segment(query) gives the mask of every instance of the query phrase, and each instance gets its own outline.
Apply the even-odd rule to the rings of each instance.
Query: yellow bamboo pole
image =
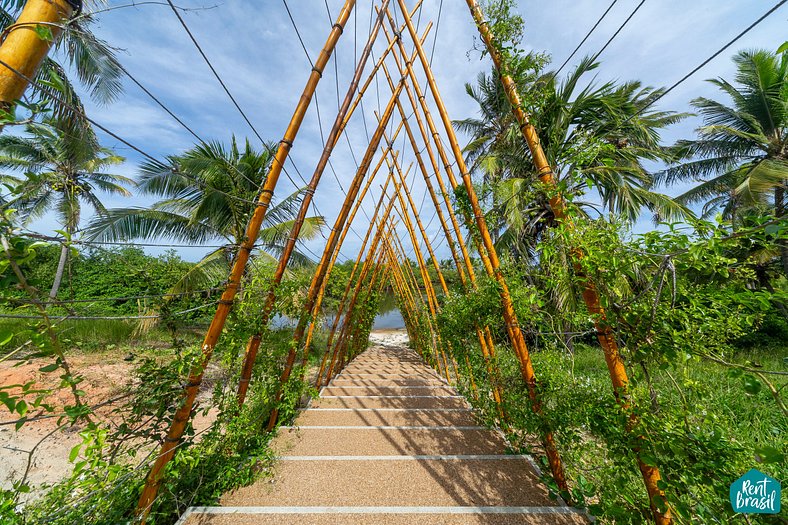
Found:
[[[370,238],[371,228],[368,228],[350,274],[342,297],[337,309],[332,325],[326,345],[326,349],[320,365],[316,380],[315,386],[319,389],[322,384],[322,377],[335,334],[345,305],[351,291],[354,277],[365,252],[367,244]],[[374,175],[369,177],[361,196],[356,200],[356,204],[346,224],[346,230],[349,228],[353,221],[354,216],[360,207],[364,195],[374,179]],[[384,193],[382,193],[375,207],[371,220],[371,224],[374,224],[383,202]],[[389,174],[383,187],[387,188],[392,176],[392,175]],[[386,152],[391,151],[388,148]]]
[[[343,102],[338,112],[313,175],[308,185],[284,248],[280,256],[276,270],[270,284],[266,300],[262,312],[260,324],[261,328],[267,326],[276,301],[276,292],[282,280],[300,234],[301,229],[312,202],[314,193],[318,186],[331,155],[346,125],[345,119],[369,57],[383,21],[383,16],[379,15],[373,26],[367,41],[358,60],[354,74]],[[259,329],[247,343],[237,394],[238,405],[243,406],[255,361],[258,353],[262,333]],[[389,0],[383,0],[383,4],[388,4]]]
[[[356,283],[352,297],[348,304],[347,313],[343,327],[347,325],[347,321],[353,310],[370,267],[371,262],[374,260],[374,254],[378,251],[381,238],[385,231],[384,228],[377,227],[376,232]],[[330,382],[337,357],[340,344],[339,342],[334,346],[334,350],[330,364],[328,368],[326,383]],[[390,215],[394,201],[392,197],[380,220],[384,225]],[[369,232],[374,228],[377,223],[373,221],[370,224]],[[381,200],[386,195],[384,191],[381,196]],[[387,183],[392,178],[389,176]]]
[[[435,254],[430,241],[419,216],[418,210],[412,197],[396,157],[393,161],[394,167],[399,177],[399,183],[403,191],[407,197],[407,202],[412,210],[414,218],[431,259],[439,281],[441,284],[444,294],[448,297],[450,292]],[[445,351],[441,348],[441,353],[443,357],[447,381],[451,382],[448,370],[448,364]],[[402,192],[398,192],[399,198],[404,213],[407,217],[408,211],[408,207],[405,201],[401,196]],[[435,312],[440,311],[440,307],[433,287],[432,292]],[[453,362],[453,350],[450,343],[446,341],[446,345]],[[405,127],[411,137],[409,126],[406,121]],[[439,345],[441,340],[440,336],[438,336]],[[426,276],[429,280],[429,274],[426,273]],[[426,264],[424,270],[426,271]]]
[[[342,332],[336,346],[339,351],[338,359],[339,369],[343,368],[349,344],[349,339],[351,339],[353,344],[357,344],[356,338],[362,326],[347,322],[354,318],[355,307],[358,297],[363,289],[365,278],[360,278],[357,288],[358,292],[354,294],[349,307],[345,323],[343,323]],[[379,244],[376,248],[376,252],[378,252],[370,280],[367,286],[367,291],[362,305],[368,302],[375,285],[379,272],[382,267],[382,261],[385,256],[385,252]],[[332,362],[329,368],[328,383],[332,379],[337,362]]]
[[[429,311],[434,325],[437,317],[437,313],[440,307],[425,263],[413,225],[407,212],[407,206],[402,195],[401,185],[395,179],[394,183],[395,193],[401,206],[396,210],[405,224],[409,234],[413,247],[415,256],[418,264],[428,301]],[[443,372],[449,382],[451,382],[448,367],[448,361],[445,354],[443,342],[439,332],[436,330],[434,336],[436,347],[443,361]],[[399,165],[394,168],[399,171]],[[401,172],[399,172],[400,178],[403,178]]]
[[[425,312],[424,318],[426,319],[430,334],[430,340],[432,343],[429,349],[435,364],[441,375],[443,374],[441,364],[439,353],[435,343],[437,330],[434,326],[433,319],[430,313],[430,309],[422,294],[418,281],[407,257],[403,243],[396,232],[392,237],[395,242],[393,245],[396,251],[395,260],[401,260],[403,265],[407,271],[403,271],[403,275],[407,283],[415,305],[416,301],[421,307],[421,311]],[[422,355],[426,356],[427,352],[422,349]],[[418,316],[419,309],[415,308],[416,316]]]
[[[293,336],[293,341],[280,381],[280,388],[275,398],[275,406],[281,400],[282,386],[286,384],[290,376],[296,356],[297,348],[301,346],[301,342],[311,317],[317,296],[322,283],[327,277],[327,266],[338,244],[338,232],[341,231],[348,216],[352,205],[360,190],[361,184],[369,169],[382,137],[383,131],[391,116],[404,81],[402,78],[399,83],[399,89],[391,98],[387,105],[378,127],[373,134],[363,159],[349,188],[343,205],[328,238],[321,260],[313,277],[307,296],[304,308],[305,314],[300,319]],[[272,430],[278,418],[278,407],[274,406],[266,429]]]
[[[332,272],[347,234],[350,230],[362,200],[383,163],[385,156],[392,152],[392,145],[390,143],[384,148],[383,153],[374,170],[357,201],[354,208],[344,226],[340,235],[337,246],[332,255],[325,276],[330,276]],[[316,323],[313,321],[318,317],[321,310],[322,302],[328,282],[328,277],[321,282],[313,308],[311,312],[312,320],[309,324],[305,335],[303,344],[304,350],[302,366],[306,366],[308,359],[308,352]],[[395,138],[399,133],[402,127],[400,124],[394,134]]]
[[[10,110],[15,102],[21,98],[28,86],[28,79],[34,78],[42,62],[48,53],[53,43],[57,41],[63,30],[63,25],[72,15],[75,9],[81,9],[81,1],[53,0],[27,0],[17,20],[6,28],[2,35],[2,44],[0,50],[0,110]],[[42,37],[39,33],[42,29],[51,33],[52,39]]]
[[[200,363],[191,371],[184,391],[182,403],[174,415],[172,423],[155,462],[148,475],[138,503],[136,512],[138,519],[143,525],[157,495],[164,467],[170,461],[191,417],[192,408],[202,380],[204,371],[210,360],[215,346],[221,334],[227,317],[231,308],[252,249],[255,243],[283,166],[295,139],[323,71],[343,31],[345,25],[355,4],[355,0],[346,0],[310,75],[284,137],[279,146],[259,197],[257,205],[247,226],[244,242],[240,246],[224,291],[202,345],[202,357]]]
[[[476,0],[465,0],[496,69],[509,101],[523,137],[529,148],[540,179],[553,193],[549,200],[551,208],[556,218],[571,228],[572,224],[562,195],[558,190],[551,165],[548,161],[539,140],[538,134],[525,111],[519,95],[516,83],[506,71],[502,56],[495,44],[495,38],[484,18],[482,10]],[[594,314],[597,336],[604,353],[616,400],[629,416],[629,426],[633,427],[637,422],[637,416],[632,410],[628,393],[628,376],[613,331],[609,324],[597,290],[594,283],[584,275],[580,261],[585,256],[582,250],[575,248],[572,251],[576,273],[583,278],[583,299],[589,311]],[[646,464],[642,459],[640,453],[640,443],[633,448],[649,497],[649,502],[655,522],[659,525],[669,525],[672,521],[671,513],[666,501],[664,491],[659,487],[661,479],[660,470],[655,466]],[[660,510],[657,500],[664,502],[665,510]],[[639,441],[644,440],[643,436],[639,436]]]
[[[424,126],[417,103],[410,86],[407,82],[405,88],[413,110],[423,142],[446,205],[453,229],[460,247],[464,264],[468,274],[467,282],[453,243],[452,236],[443,216],[439,213],[439,218],[452,251],[452,256],[455,261],[462,284],[473,289],[477,287],[473,266],[446,188],[441,176],[439,167],[432,150],[431,141]],[[476,331],[480,346],[490,379],[493,385],[493,397],[499,412],[502,422],[506,417],[502,402],[502,394],[500,388],[500,372],[495,362],[497,358],[494,344],[489,327],[485,327],[483,332],[477,325]],[[425,103],[416,78],[402,67],[397,52],[392,54],[402,77],[408,74],[421,101],[433,135],[437,141],[436,145],[449,175],[453,177],[450,165],[440,142],[438,134]],[[425,181],[436,209],[440,211],[441,207],[429,178],[425,172]],[[419,159],[418,149],[411,133],[409,133],[413,150]],[[391,44],[395,43],[397,39],[391,39],[385,27],[384,31]],[[388,71],[383,70],[390,82]],[[483,247],[479,246],[479,251],[483,255]],[[404,111],[400,103],[400,112]]]
[[[526,383],[534,412],[541,417],[543,413],[537,390],[537,382],[531,358],[514,309],[506,280],[500,268],[500,263],[477,197],[450,119],[438,89],[428,59],[420,42],[412,21],[409,17],[404,0],[397,0],[427,79],[428,84],[445,129],[467,192],[477,228],[491,265],[491,277],[495,278],[499,286],[502,305],[508,334],[520,363],[522,376]],[[562,492],[569,494],[563,466],[551,430],[546,430],[542,437],[544,447],[554,479]]]

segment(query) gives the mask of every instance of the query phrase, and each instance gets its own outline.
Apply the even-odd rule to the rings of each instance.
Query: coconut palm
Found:
[[[247,140],[241,149],[233,136],[229,147],[219,142],[202,142],[183,154],[169,157],[167,162],[148,162],[142,166],[138,186],[141,193],[162,198],[149,208],[130,208],[112,209],[92,222],[86,230],[91,240],[112,241],[164,238],[179,242],[205,244],[219,240],[224,244],[209,253],[186,274],[172,291],[176,292],[212,285],[226,278],[232,256],[244,238],[247,224],[273,158],[273,148],[269,144],[261,151],[255,151]],[[257,243],[256,257],[271,260],[280,254],[285,244],[304,192],[299,190],[274,204],[268,209]],[[307,217],[299,235],[301,239],[315,238],[324,223],[323,217]],[[290,259],[295,266],[309,264],[308,257],[296,250]]]
[[[788,51],[779,55],[763,50],[740,51],[733,60],[737,68],[734,85],[723,78],[708,80],[731,99],[732,105],[701,97],[691,102],[703,117],[704,125],[697,130],[698,139],[678,141],[675,147],[681,162],[660,173],[659,181],[670,184],[680,181],[692,181],[701,183],[676,199],[687,204],[704,204],[703,213],[707,215],[720,211],[727,217],[735,220],[737,215],[753,208],[770,208],[778,217],[785,213],[785,183],[788,178],[788,58]]]
[[[597,68],[598,64],[587,58],[562,82],[552,73],[542,73],[538,59],[521,62],[532,66],[514,72],[526,105],[539,132],[540,140],[564,195],[576,204],[582,214],[598,207],[582,197],[594,189],[599,196],[604,209],[634,221],[645,207],[666,220],[681,218],[689,211],[666,196],[653,191],[653,175],[642,165],[646,161],[658,161],[668,158],[669,152],[660,145],[659,131],[685,117],[673,112],[647,109],[662,90],[645,87],[636,81],[617,84],[611,81],[598,86],[593,80],[585,87],[580,87],[581,82]],[[501,227],[499,242],[517,254],[532,248],[544,229],[550,226],[552,214],[537,184],[537,175],[500,83],[494,75],[480,74],[476,87],[466,84],[467,93],[479,104],[481,117],[457,122],[457,127],[471,136],[471,141],[465,149],[470,163],[489,185],[493,211]]]
[[[109,149],[101,147],[96,136],[89,128],[75,127],[66,121],[51,120],[44,123],[34,123],[26,125],[26,134],[21,136],[0,135],[0,167],[18,172],[24,172],[24,177],[15,177],[9,174],[0,177],[9,181],[13,178],[15,182],[13,203],[5,203],[17,208],[25,222],[30,222],[53,210],[57,213],[63,233],[70,239],[79,227],[83,205],[87,205],[97,216],[103,216],[108,212],[99,197],[99,192],[127,196],[131,195],[124,186],[134,186],[133,179],[104,171],[124,162],[124,158],[116,155]],[[60,287],[70,248],[64,243],[49,297],[55,298]]]

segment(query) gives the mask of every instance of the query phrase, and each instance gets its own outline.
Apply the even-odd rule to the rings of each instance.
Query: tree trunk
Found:
[[[785,210],[785,183],[778,185],[775,191],[775,216],[779,218],[783,217]],[[781,259],[783,274],[788,277],[788,241],[782,240],[780,244]]]
[[[67,244],[62,244],[61,251],[59,261],[52,288],[49,295],[50,299],[55,299],[61,284],[69,251],[69,248]]]

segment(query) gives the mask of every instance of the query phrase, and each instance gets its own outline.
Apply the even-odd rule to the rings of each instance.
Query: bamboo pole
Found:
[[[331,259],[325,274],[326,278],[322,279],[312,311],[310,313],[313,319],[319,314],[320,308],[327,283],[327,276],[330,276],[335,261],[338,254],[338,249],[341,248],[344,238],[343,236],[339,242],[338,247]],[[315,325],[314,322],[309,322],[303,344],[304,351],[302,365],[307,366],[309,345],[311,341]],[[395,137],[403,125],[400,123],[395,134]],[[425,39],[430,27],[428,26],[424,34]],[[379,164],[383,162],[381,160]],[[393,148],[390,144],[389,146]]]
[[[368,228],[350,274],[340,302],[335,315],[326,345],[326,349],[320,365],[316,380],[315,386],[319,389],[322,385],[322,377],[335,334],[345,305],[350,293],[355,275],[366,249],[372,229]],[[360,207],[363,197],[374,179],[374,175],[369,177],[361,196],[356,200],[356,204],[347,223],[346,229],[348,229],[357,211]],[[376,205],[371,220],[371,224],[375,223],[378,214],[382,205],[384,194],[382,193]],[[392,176],[392,175],[389,174],[383,187],[387,188]]]
[[[3,40],[0,46],[0,64],[4,64],[0,71],[0,110],[9,112],[17,100],[21,99],[28,86],[28,79],[34,78],[41,64],[48,53],[52,44],[56,42],[63,30],[63,24],[71,17],[75,10],[80,11],[83,3],[79,0],[27,0],[17,20],[6,28],[2,35]],[[52,35],[51,39],[42,36],[47,31]]]
[[[399,177],[399,183],[407,198],[407,204],[400,194],[403,192],[398,192],[400,202],[402,207],[403,212],[407,217],[408,211],[408,203],[412,210],[414,218],[431,259],[439,281],[446,296],[450,296],[450,292],[435,254],[428,236],[421,221],[417,208],[414,202],[399,165],[397,159],[393,159],[394,167]],[[449,377],[447,357],[445,351],[441,349],[445,367],[444,371],[448,382],[451,383],[451,378]],[[432,283],[430,283],[436,315],[441,309],[437,299]],[[453,361],[453,356],[454,352],[450,343],[446,341],[445,345]],[[406,122],[405,127],[411,137],[410,129]],[[425,277],[429,278],[429,274],[425,272]],[[423,271],[427,272],[426,264]],[[441,340],[439,336],[439,345]]]
[[[487,270],[496,280],[499,286],[502,305],[508,334],[519,360],[522,376],[526,383],[533,411],[542,419],[543,412],[537,389],[537,382],[531,358],[514,309],[506,280],[500,268],[500,263],[477,197],[449,116],[439,92],[426,54],[418,39],[414,25],[408,15],[404,0],[398,0],[399,6],[411,37],[414,43],[420,61],[451,146],[467,192],[477,228],[492,268]],[[568,488],[562,463],[551,430],[545,430],[542,437],[544,447],[553,476],[560,490],[568,495]]]
[[[552,168],[541,146],[536,128],[531,123],[523,107],[516,84],[506,71],[502,56],[496,46],[494,37],[476,0],[466,0],[468,7],[491,57],[520,129],[522,135],[529,148],[540,179],[553,193],[549,200],[550,206],[557,220],[572,228],[571,218],[568,214],[565,202],[556,184]],[[616,342],[615,335],[607,320],[596,286],[584,273],[580,261],[584,256],[582,249],[572,248],[575,272],[583,279],[583,299],[588,309],[595,317],[597,336],[604,353],[616,400],[629,417],[629,428],[637,424],[637,416],[632,409],[629,399],[627,373]],[[666,501],[664,491],[659,488],[661,477],[659,469],[655,466],[646,464],[642,459],[640,453],[640,444],[633,448],[649,497],[649,502],[655,521],[659,525],[669,525],[672,521],[671,513]],[[665,501],[665,511],[660,510],[655,500]],[[641,442],[646,438],[639,436],[637,440]]]
[[[364,288],[365,276],[359,279],[358,286],[349,306],[348,313],[339,338],[336,347],[339,351],[338,360],[330,364],[329,369],[328,383],[332,379],[335,367],[338,362],[340,370],[344,367],[344,363],[349,344],[358,345],[357,337],[362,327],[359,323],[354,323],[348,322],[354,319],[355,308],[359,295]],[[379,244],[375,249],[377,255],[369,282],[367,285],[367,292],[364,300],[361,304],[366,304],[369,300],[381,267],[385,252]],[[378,230],[382,234],[383,230]]]
[[[326,273],[326,277],[321,283],[318,292],[311,314],[313,320],[310,322],[307,329],[303,344],[304,350],[302,366],[306,366],[308,359],[308,352],[316,324],[313,319],[318,317],[320,313],[325,292],[328,282],[328,278],[331,274],[347,235],[351,228],[357,212],[361,205],[361,201],[366,194],[372,181],[383,163],[385,156],[391,153],[393,146],[389,143],[384,150],[382,155],[366,184],[361,194],[356,200],[357,201],[353,210],[344,225],[336,248],[331,256]],[[398,135],[401,129],[401,125],[395,130],[394,137]]]
[[[379,245],[381,238],[385,231],[385,228],[377,227],[375,235],[369,248],[367,256],[356,283],[353,294],[348,304],[347,313],[343,327],[343,333],[350,315],[354,308],[365,279],[370,267],[370,263],[373,259],[375,254],[379,249]],[[328,370],[326,383],[330,382],[341,342],[338,341],[334,348],[331,361]],[[379,222],[385,223],[390,215],[394,201],[392,197]],[[371,222],[369,230],[376,226],[376,222]],[[381,200],[386,195],[384,191],[381,196]],[[387,183],[392,178],[388,177]]]
[[[383,134],[383,129],[387,124],[393,112],[395,102],[404,83],[404,78],[399,83],[399,90],[391,97],[378,127],[374,132],[364,156],[346,196],[345,200],[333,228],[330,233],[318,267],[310,285],[304,309],[306,313],[300,319],[293,336],[293,342],[280,381],[280,387],[275,399],[275,405],[281,400],[282,386],[286,384],[291,374],[297,350],[301,343],[308,324],[310,320],[318,293],[323,281],[327,278],[327,269],[329,261],[338,244],[338,232],[342,230],[349,213],[351,205],[357,196],[364,178],[368,171]],[[272,411],[267,427],[269,431],[273,428],[278,417],[278,409],[276,406]]]
[[[360,56],[352,79],[336,117],[313,175],[309,182],[283,251],[280,256],[276,270],[271,282],[263,309],[260,324],[261,328],[252,336],[247,344],[237,392],[237,400],[239,407],[243,405],[260,345],[262,327],[267,326],[275,305],[277,289],[281,282],[286,270],[299,235],[315,193],[331,155],[347,123],[345,119],[376,39],[383,22],[383,16],[379,15],[374,24]],[[387,5],[390,0],[383,0],[382,4]]]
[[[443,216],[439,212],[439,218],[452,251],[452,256],[455,261],[462,284],[468,289],[476,289],[477,285],[473,266],[446,188],[441,176],[440,169],[433,153],[429,136],[423,122],[411,86],[406,82],[405,90],[412,107],[422,139],[446,205],[453,229],[462,254],[462,258],[468,273],[468,281],[466,281],[463,270],[453,244],[452,236]],[[483,332],[477,325],[476,333],[491,382],[493,386],[493,397],[503,423],[506,417],[502,402],[502,395],[500,387],[500,372],[496,363],[497,359],[495,348],[489,327],[485,327]],[[435,128],[414,75],[409,75],[416,91],[421,101],[433,135],[437,141],[436,145],[444,162],[447,172],[452,175],[451,168],[440,143],[439,136]],[[436,210],[440,211],[441,207],[434,189],[425,170],[423,170],[426,184]],[[402,68],[396,51],[393,56],[401,75],[405,76],[409,73]],[[409,132],[413,149],[419,160],[420,156],[414,139]],[[385,27],[384,31],[391,44],[396,39],[391,39]],[[383,70],[390,82],[388,71]],[[480,254],[484,248],[479,246]],[[400,103],[400,112],[404,111]]]
[[[138,503],[136,512],[139,520],[143,525],[157,495],[164,468],[173,456],[191,417],[193,405],[201,384],[204,371],[210,360],[215,346],[220,336],[236,295],[252,249],[256,241],[264,218],[283,167],[297,134],[323,71],[344,29],[346,23],[355,4],[355,0],[346,0],[310,75],[284,136],[279,146],[259,197],[257,205],[247,226],[244,241],[239,248],[225,289],[218,304],[214,317],[203,341],[201,362],[190,372],[183,396],[183,402],[174,415],[172,423],[155,462],[149,473]]]
[[[414,250],[414,254],[417,261],[427,297],[429,308],[429,312],[432,318],[434,325],[440,307],[419,244],[414,228],[407,211],[407,206],[402,195],[401,186],[395,179],[394,186],[396,195],[401,206],[396,210],[405,224]],[[445,354],[443,342],[439,332],[436,329],[435,336],[435,342],[437,350],[443,361],[443,372],[446,377],[450,384],[451,380],[448,369],[448,361]],[[398,171],[400,179],[404,178],[397,164],[394,168]]]

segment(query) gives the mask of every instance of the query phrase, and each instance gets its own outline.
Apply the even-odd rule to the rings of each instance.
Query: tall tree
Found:
[[[104,171],[124,162],[124,158],[116,155],[109,149],[101,147],[97,138],[90,128],[75,127],[67,120],[51,120],[44,123],[34,123],[26,125],[26,134],[21,136],[0,135],[0,167],[24,173],[24,177],[0,176],[16,182],[14,206],[18,207],[24,221],[29,222],[53,210],[57,213],[63,231],[68,238],[73,237],[79,227],[83,205],[88,205],[97,216],[105,216],[107,211],[100,199],[100,192],[129,196],[129,191],[123,186],[134,186],[133,179]],[[50,296],[55,299],[60,287],[69,252],[68,244],[63,244]]]
[[[234,136],[229,146],[218,142],[200,143],[181,155],[172,156],[164,163],[148,162],[142,166],[138,186],[142,193],[162,198],[149,208],[129,208],[113,209],[98,217],[88,227],[87,235],[93,240],[114,241],[163,238],[181,242],[206,244],[218,239],[226,244],[208,253],[178,284],[172,292],[193,289],[198,286],[212,285],[226,278],[231,256],[243,240],[247,224],[273,158],[272,148],[269,144],[261,151],[255,151],[247,140],[241,149]],[[258,240],[256,256],[272,259],[282,251],[303,195],[300,189],[269,208]],[[310,239],[317,235],[324,224],[323,217],[313,216],[306,219],[300,235],[301,239]],[[294,264],[308,264],[309,258],[296,250],[291,259]]]
[[[563,82],[552,72],[543,72],[545,60],[541,55],[531,53],[513,63],[510,73],[518,83],[528,110],[540,134],[540,140],[562,190],[582,211],[597,207],[589,200],[581,200],[593,189],[599,194],[603,209],[634,221],[645,207],[662,218],[673,219],[683,217],[688,211],[668,197],[654,191],[654,178],[643,162],[666,160],[670,154],[660,143],[659,131],[685,117],[674,112],[649,109],[651,102],[663,91],[647,87],[636,81],[621,83],[608,82],[598,86],[592,78],[586,87],[580,87],[599,65],[587,57]],[[455,124],[472,138],[465,150],[472,165],[489,186],[492,211],[499,218],[500,242],[519,255],[532,248],[544,229],[551,224],[552,214],[540,189],[529,151],[523,141],[500,82],[494,74],[480,74],[476,86],[466,85],[467,92],[479,105],[480,117],[460,121]]]
[[[682,181],[701,182],[677,198],[687,204],[704,204],[704,216],[719,211],[734,221],[738,214],[754,208],[772,210],[778,217],[785,214],[785,184],[788,177],[788,53],[776,54],[763,50],[746,50],[738,53],[733,59],[737,69],[733,84],[722,78],[708,80],[730,99],[731,105],[704,97],[693,100],[692,104],[703,117],[704,125],[697,130],[698,138],[693,140],[679,140],[675,146],[679,162],[659,174],[659,182],[670,184]]]

